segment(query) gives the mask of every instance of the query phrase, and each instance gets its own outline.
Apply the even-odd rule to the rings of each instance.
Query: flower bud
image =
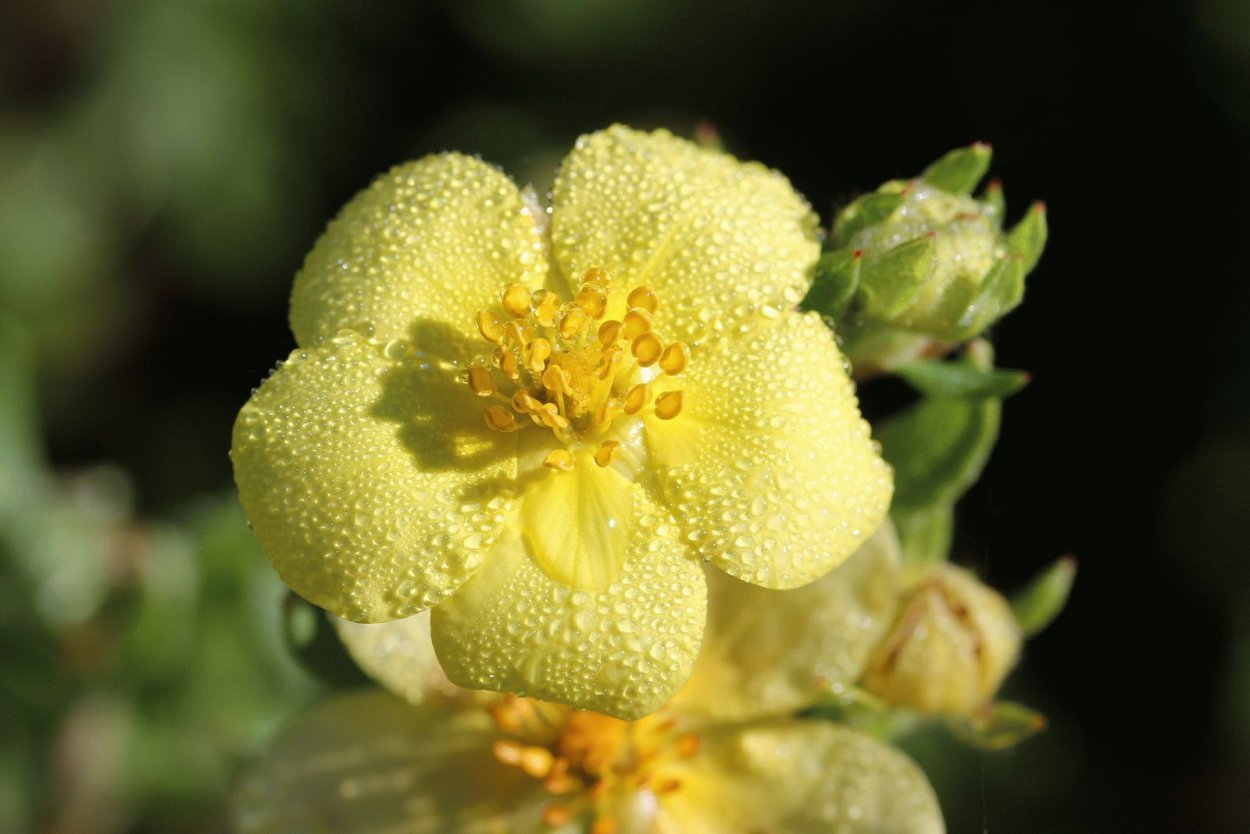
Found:
[[[992,182],[978,198],[970,194],[989,166],[990,147],[980,143],[950,152],[915,179],[890,181],[846,206],[834,221],[828,252],[821,264],[830,274],[818,273],[812,296],[821,312],[836,320],[854,365],[868,369],[888,369],[896,359],[914,358],[934,342],[954,344],[975,337],[1022,301],[1025,277],[1039,259],[1046,240],[1045,206],[1037,202],[1014,229],[1003,231],[1004,205],[1000,186]],[[820,304],[821,299],[836,298],[837,304]]]
[[[928,714],[969,715],[990,701],[1017,659],[1021,645],[1021,631],[1005,599],[966,570],[944,564],[923,577],[905,597],[893,629],[873,653],[863,680],[863,687],[893,705],[907,707]]]

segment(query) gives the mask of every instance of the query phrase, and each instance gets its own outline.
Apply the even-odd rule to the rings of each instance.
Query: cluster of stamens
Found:
[[[639,285],[627,295],[627,312],[619,319],[605,319],[611,280],[601,267],[588,270],[573,301],[563,303],[555,293],[544,290],[534,292],[520,283],[509,284],[502,292],[501,303],[507,318],[487,309],[478,312],[476,323],[481,336],[495,347],[490,357],[468,368],[467,384],[477,396],[497,400],[485,409],[485,422],[490,429],[508,433],[532,425],[547,428],[565,443],[594,438],[606,432],[618,416],[649,414],[668,421],[682,411],[683,392],[669,389],[655,397],[652,384],[660,375],[674,376],[682,372],[690,359],[689,347],[680,341],[665,344],[652,329],[652,317],[660,301],[654,291]],[[575,460],[566,447],[553,450],[543,463],[556,470],[571,471]],[[604,440],[592,457],[599,466],[608,467],[620,450],[619,441]]]
[[[614,834],[619,829],[611,813],[613,803],[609,795],[618,796],[644,789],[660,797],[682,788],[680,780],[664,775],[664,760],[690,759],[700,748],[700,738],[692,732],[675,732],[676,719],[655,717],[632,723],[595,713],[509,695],[492,705],[490,714],[500,735],[494,742],[493,753],[500,762],[518,768],[542,782],[544,789],[554,798],[543,813],[544,822],[553,827],[563,826],[582,816],[592,817],[591,834]]]

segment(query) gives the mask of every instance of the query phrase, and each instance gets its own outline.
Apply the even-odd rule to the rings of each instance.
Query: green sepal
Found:
[[[949,193],[963,195],[970,194],[984,176],[991,162],[992,150],[989,144],[978,142],[963,148],[959,148],[949,152],[925,169],[921,176],[923,180]]]
[[[1032,579],[1029,584],[1012,596],[1010,603],[1015,617],[1023,633],[1028,637],[1041,632],[1060,614],[1067,602],[1077,570],[1077,560],[1071,556],[1064,556],[1054,562]]]
[[[1024,371],[1011,369],[979,368],[966,361],[949,362],[934,360],[919,360],[898,364],[893,370],[920,393],[929,397],[957,397],[977,399],[987,397],[1004,398],[1021,390],[1030,380],[1029,374]]]
[[[1026,274],[1034,268],[1041,256],[1048,238],[1048,228],[1045,203],[1037,202],[1032,205],[1024,218],[1007,234],[1007,245],[1010,252],[1020,260],[1022,270]]]
[[[1011,702],[1001,701],[988,706],[973,716],[948,719],[948,725],[952,733],[967,744],[984,750],[999,751],[1010,748],[1043,730],[1046,725],[1046,719],[1042,714],[1025,706]]]
[[[833,226],[835,242],[840,245],[862,229],[888,219],[904,200],[904,195],[887,183],[881,190],[862,195],[849,204],[839,213]]]
[[[953,504],[939,503],[910,512],[892,511],[891,515],[899,537],[903,563],[909,566],[936,565],[948,560],[953,538],[954,514]]]
[[[799,306],[803,310],[814,310],[831,322],[836,322],[845,314],[858,289],[862,256],[862,251],[844,248],[823,254],[817,264],[811,288]]]
[[[1017,306],[1023,299],[1025,273],[1022,267],[1022,258],[1008,254],[998,261],[982,280],[974,297],[959,317],[957,329],[951,335],[957,340],[970,338],[982,332],[997,320]]]
[[[305,670],[324,683],[337,688],[349,688],[370,685],[371,681],[359,668],[346,650],[324,611],[289,591],[283,605],[282,629],[285,642],[291,654]]]
[[[1005,196],[1001,180],[993,177],[987,184],[977,199],[987,205],[996,218],[1001,218],[1005,211]]]
[[[931,234],[899,245],[861,266],[860,292],[866,314],[875,318],[890,319],[906,310],[935,269],[935,238]]]

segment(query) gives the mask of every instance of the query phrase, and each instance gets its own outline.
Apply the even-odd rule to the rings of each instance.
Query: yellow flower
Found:
[[[840,563],[879,525],[891,497],[891,473],[876,453],[833,338],[817,317],[796,312],[818,254],[817,219],[781,175],[671,136],[616,127],[581,138],[559,171],[549,216],[497,170],[470,157],[446,153],[397,167],[349,202],[310,252],[292,290],[291,321],[298,347],[240,411],[231,450],[242,502],[262,546],[289,587],[320,606],[355,622],[392,621],[432,607],[433,642],[447,673],[458,685],[522,693],[631,719],[657,708],[687,680],[706,620],[703,559],[748,582],[787,589],[813,581]]]
[[[490,832],[551,832],[723,834],[742,832],[941,832],[944,826],[935,796],[923,774],[910,760],[885,744],[840,724],[792,717],[822,692],[837,691],[857,679],[874,644],[884,636],[897,606],[898,557],[891,530],[880,532],[841,569],[797,591],[768,591],[708,571],[714,609],[706,643],[687,686],[659,712],[632,722],[534,700],[459,690],[443,676],[433,655],[426,615],[380,625],[341,624],[340,633],[364,668],[407,700],[377,691],[340,696],[298,719],[245,775],[234,803],[240,834],[322,831]]]

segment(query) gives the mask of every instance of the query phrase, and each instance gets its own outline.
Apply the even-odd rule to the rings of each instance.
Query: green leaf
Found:
[[[804,310],[814,310],[833,323],[841,319],[848,309],[858,287],[862,255],[861,251],[844,248],[823,254],[817,265],[811,288],[799,306]]]
[[[358,667],[347,652],[324,611],[291,592],[286,597],[283,614],[283,634],[288,647],[292,654],[308,672],[329,685],[341,688],[369,685],[371,681]]]
[[[936,565],[949,559],[953,534],[954,517],[953,504],[940,503],[909,512],[891,510],[891,517],[894,521],[900,541],[904,565]]]
[[[930,234],[899,245],[861,266],[860,291],[867,314],[872,317],[888,319],[898,315],[906,309],[933,273],[935,266],[935,236]]]
[[[956,149],[948,153],[932,164],[922,173],[921,179],[949,193],[963,195],[970,194],[987,171],[991,161],[992,151],[990,144],[978,142],[967,147]]]
[[[1028,383],[1030,378],[1027,372],[1013,369],[980,369],[966,362],[946,362],[935,360],[920,360],[900,364],[893,370],[921,394],[931,397],[947,397],[978,398],[991,397],[1004,398],[1020,390]]]
[[[895,485],[894,509],[903,513],[916,511],[938,504],[954,504],[979,476],[997,439],[1002,404],[995,398],[932,397],[923,399],[880,425],[876,432],[886,460],[894,467]]]
[[[1077,568],[1077,560],[1069,555],[1058,559],[1036,576],[1030,583],[1011,598],[1011,608],[1025,636],[1031,636],[1041,632],[1055,619],[1065,606],[1073,584]]]
[[[843,245],[851,237],[861,230],[869,226],[886,220],[903,202],[904,195],[896,192],[879,190],[858,197],[840,212],[834,224],[834,237],[838,245]]]
[[[1038,202],[1033,204],[1025,216],[1008,234],[1007,241],[1008,247],[1012,254],[1020,257],[1022,270],[1026,274],[1032,270],[1040,258],[1048,238],[1048,228],[1045,203]]]
[[[952,733],[965,742],[980,749],[999,751],[1012,747],[1044,729],[1046,725],[1046,719],[1041,713],[1019,704],[1008,702],[996,702],[974,716],[967,718],[953,718],[947,721]]]

